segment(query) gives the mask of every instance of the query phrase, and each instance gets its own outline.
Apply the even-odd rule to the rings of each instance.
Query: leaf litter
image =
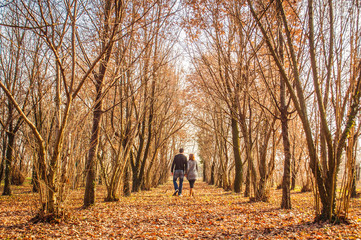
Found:
[[[36,214],[36,202],[38,195],[30,192],[31,186],[15,187],[13,196],[0,196],[0,239],[162,239],[294,239],[361,239],[361,199],[352,199],[349,216],[350,224],[333,225],[326,223],[314,223],[313,197],[311,193],[292,192],[291,196],[293,209],[289,210],[280,209],[281,190],[272,190],[270,202],[251,202],[239,194],[231,193],[199,181],[195,184],[195,197],[186,196],[189,190],[187,182],[185,184],[182,197],[172,197],[173,189],[172,181],[165,184],[151,190],[133,194],[129,197],[121,197],[118,202],[104,202],[105,190],[102,186],[98,186],[96,204],[89,209],[82,209],[83,189],[73,191],[66,202],[67,210],[70,216],[68,220],[56,224],[42,223],[33,224],[28,221]]]

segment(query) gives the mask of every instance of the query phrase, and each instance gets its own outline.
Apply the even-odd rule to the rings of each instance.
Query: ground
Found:
[[[155,189],[134,194],[130,197],[120,198],[119,202],[104,202],[103,198],[105,194],[104,189],[98,185],[96,205],[88,209],[81,209],[83,189],[72,191],[66,203],[69,215],[69,220],[59,223],[41,223],[33,224],[28,221],[35,216],[37,210],[36,206],[38,195],[31,193],[31,187],[27,185],[19,187],[13,187],[13,196],[0,196],[0,239],[162,239],[361,239],[361,199],[352,200],[349,215],[349,224],[334,225],[313,223],[314,215],[312,193],[300,193],[296,191],[292,193],[293,210],[283,210],[279,208],[281,196],[281,190],[273,190],[271,198],[269,203],[250,203],[248,199],[238,194],[227,192],[199,181],[195,185],[195,197],[187,197],[189,186],[185,181],[184,197],[172,197],[173,190],[172,181]]]

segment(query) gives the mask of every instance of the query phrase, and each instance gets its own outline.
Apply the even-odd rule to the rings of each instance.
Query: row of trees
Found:
[[[11,195],[11,179],[23,181],[26,174],[32,172],[33,190],[39,193],[41,206],[40,217],[60,215],[66,201],[67,193],[78,186],[85,185],[84,207],[92,205],[95,200],[95,187],[98,181],[106,186],[106,201],[116,201],[120,195],[154,187],[168,179],[170,165],[169,160],[178,146],[184,142],[181,129],[186,119],[181,116],[183,96],[180,87],[180,81],[174,48],[177,38],[175,19],[178,6],[175,1],[130,1],[126,0],[98,1],[51,1],[40,1],[14,0],[2,6],[0,49],[0,96],[2,156],[0,179],[5,178],[3,195]]]
[[[282,183],[282,208],[291,208],[290,190],[295,187],[296,175],[300,176],[298,181],[307,189],[312,175],[314,187],[317,219],[326,219],[337,222],[346,215],[353,187],[355,191],[357,141],[360,131],[359,110],[361,75],[360,46],[360,7],[357,1],[280,1],[216,1],[208,0],[195,5],[192,1],[186,1],[187,11],[185,26],[192,47],[188,49],[193,61],[193,73],[188,76],[194,95],[199,101],[193,102],[197,112],[193,120],[200,129],[198,140],[201,158],[204,162],[204,179],[209,182],[240,193],[245,182],[244,195],[256,201],[267,201],[269,188],[275,181],[275,170],[282,171],[282,178],[277,181]]]

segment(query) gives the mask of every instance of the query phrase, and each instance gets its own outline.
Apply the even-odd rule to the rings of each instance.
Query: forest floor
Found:
[[[83,190],[72,191],[66,203],[69,219],[59,223],[39,223],[35,224],[28,222],[36,213],[37,194],[33,194],[29,185],[17,187],[13,186],[13,196],[0,196],[0,239],[361,239],[361,198],[352,200],[349,215],[349,223],[337,225],[313,223],[314,215],[312,193],[291,192],[293,210],[284,210],[280,209],[281,190],[273,190],[270,202],[266,203],[262,202],[250,203],[248,199],[238,194],[227,192],[199,181],[195,185],[195,197],[188,197],[189,184],[186,180],[182,197],[174,197],[172,182],[171,181],[155,189],[134,194],[130,197],[122,197],[119,202],[104,202],[103,198],[105,194],[104,188],[98,185],[96,204],[88,209],[82,209]]]

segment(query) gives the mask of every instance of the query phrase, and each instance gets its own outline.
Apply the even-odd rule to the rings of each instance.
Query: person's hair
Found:
[[[189,156],[189,160],[195,160],[194,155],[195,154],[190,154]]]
[[[182,149],[181,147],[179,150],[180,153],[183,153],[184,151],[183,147]]]

